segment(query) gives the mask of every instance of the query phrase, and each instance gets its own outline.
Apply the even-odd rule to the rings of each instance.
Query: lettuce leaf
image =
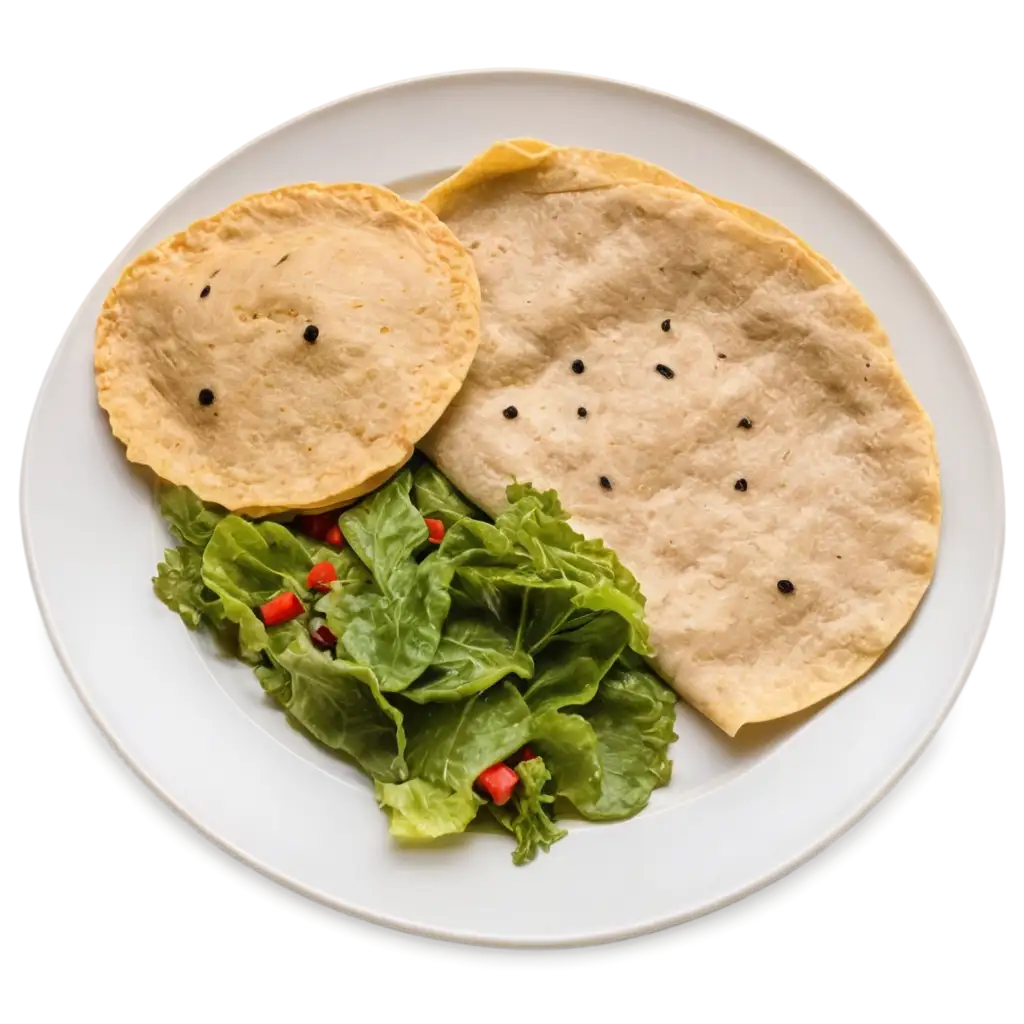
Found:
[[[516,769],[520,781],[511,803],[501,807],[489,804],[493,816],[515,836],[517,846],[511,858],[516,865],[522,865],[533,860],[539,850],[548,851],[553,844],[566,836],[567,832],[557,827],[549,816],[549,806],[555,799],[553,795],[544,793],[544,788],[552,778],[541,757],[535,757],[517,764]]]
[[[345,539],[373,575],[375,581],[385,595],[391,595],[395,574],[411,560],[416,551],[428,541],[428,531],[423,518],[410,499],[412,473],[405,468],[371,496],[341,514],[339,522]]]
[[[314,562],[306,549],[288,528],[275,522],[254,523],[235,515],[227,515],[216,526],[204,551],[202,575],[205,585],[220,598],[226,618],[237,624],[240,654],[246,661],[257,662],[268,645],[267,630],[253,609],[288,589],[301,597],[306,596],[306,577]]]
[[[517,648],[514,634],[489,620],[466,618],[449,619],[428,671],[415,686],[403,692],[405,697],[418,703],[459,701],[487,689],[510,674],[528,680],[533,675],[533,662],[529,655]]]
[[[270,630],[269,654],[274,667],[257,672],[263,686],[297,722],[320,742],[353,758],[375,780],[396,783],[408,777],[405,761],[406,736],[401,712],[382,695],[373,671],[334,658],[314,646],[303,623],[294,620]]]
[[[477,776],[486,768],[510,756],[528,742],[533,722],[528,708],[513,684],[505,683],[458,703],[432,703],[409,708],[405,713],[405,725],[408,738],[405,757],[412,780],[418,784],[392,789],[377,787],[377,799],[388,815],[391,834],[405,838],[429,838],[464,830],[483,802],[472,789]]]
[[[581,705],[590,702],[597,694],[599,685],[625,649],[629,636],[630,626],[619,616],[606,613],[593,618],[575,630],[559,634],[538,658],[536,675],[524,695],[532,711],[538,715],[570,705]]]
[[[433,660],[440,641],[442,627],[448,614],[451,599],[448,590],[453,571],[451,566],[435,554],[418,564],[410,560],[391,571],[389,593],[364,594],[341,605],[331,622],[344,622],[344,630],[340,637],[341,644],[352,659],[376,672],[384,691],[403,691],[424,672]]]
[[[162,485],[159,494],[159,501],[161,512],[173,534],[185,544],[196,548],[201,552],[210,539],[214,530],[226,513],[202,501],[187,487],[171,485]]]
[[[408,739],[406,756],[411,774],[448,787],[454,791],[470,789],[480,772],[517,751],[530,739],[532,718],[528,707],[514,685],[506,682],[458,703],[433,703],[411,708],[406,712]]]
[[[534,742],[538,751],[544,756],[554,778],[558,795],[566,796],[583,816],[593,820],[617,820],[633,816],[645,807],[654,789],[666,784],[672,776],[668,748],[674,740],[675,696],[654,674],[639,666],[619,662],[604,678],[594,699],[574,715],[549,710],[536,716]]]
[[[375,791],[379,806],[389,817],[389,833],[397,838],[409,840],[426,840],[463,832],[472,821],[485,801],[471,789],[455,792],[444,786],[437,785],[421,778],[416,778],[400,784],[376,783]]]
[[[216,632],[222,631],[228,625],[220,599],[205,586],[202,577],[202,552],[188,544],[165,550],[164,560],[158,565],[158,574],[152,581],[156,594],[172,611],[176,612],[190,629],[197,629],[205,623]]]
[[[413,500],[421,516],[438,519],[442,521],[446,529],[450,529],[463,518],[478,519],[482,514],[460,494],[440,471],[429,462],[424,461],[413,473]]]
[[[165,484],[159,491],[159,500],[161,511],[172,533],[182,542],[178,547],[165,549],[164,560],[158,565],[157,575],[152,581],[156,595],[192,629],[207,626],[224,641],[230,638],[231,626],[225,615],[223,606],[216,594],[206,587],[202,578],[202,552],[225,513],[204,503],[187,488]]]
[[[603,781],[603,770],[597,736],[591,725],[581,715],[550,711],[535,716],[534,731],[531,744],[543,758],[553,777],[557,795],[566,798],[583,814],[600,801]]]
[[[532,654],[538,654],[556,637],[561,630],[571,628],[571,621],[577,613],[575,601],[577,594],[576,588],[566,581],[551,581],[540,587],[525,588],[522,599],[517,638],[519,645]]]
[[[600,540],[588,540],[572,529],[554,491],[538,492],[527,484],[513,484],[506,490],[510,507],[495,521],[495,527],[519,548],[527,552],[533,570],[544,580],[563,580],[575,591],[574,608],[611,611],[623,618],[630,628],[629,647],[641,654],[651,654],[648,631],[644,618],[644,598],[635,578]]]
[[[372,575],[352,548],[347,546],[339,549],[326,545],[297,531],[293,535],[300,546],[304,549],[312,564],[328,562],[334,566],[341,584],[348,589],[357,588],[364,589],[373,583]]]

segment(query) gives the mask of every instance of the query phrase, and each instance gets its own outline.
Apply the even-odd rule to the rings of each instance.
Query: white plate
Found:
[[[994,600],[1002,548],[1004,513],[998,450],[986,405],[964,349],[933,295],[904,255],[864,211],[809,167],[756,134],[679,100],[611,82],[544,73],[492,72],[413,81],[356,96],[303,116],[246,146],[192,184],[145,226],[93,288],[68,329],[41,390],[26,443],[22,489],[23,530],[31,573],[51,639],[79,695],[117,750],[145,781],[199,830],[247,863],[308,896],[375,921],[438,936],[488,943],[553,945],[608,940],[662,927],[715,909],[777,878],[820,850],[867,811],[901,776],[939,726],[961,688],[981,642]],[[505,836],[475,835],[410,852],[390,842],[367,780],[291,730],[244,666],[219,659],[152,596],[149,581],[167,538],[144,481],[130,470],[95,401],[91,365],[93,325],[103,298],[124,263],[168,234],[250,192],[297,181],[354,179],[395,184],[409,193],[430,184],[497,138],[522,135],[625,152],[656,162],[703,187],[776,216],[819,249],[857,284],[888,330],[900,363],[936,424],[945,504],[937,575],[918,615],[891,654],[868,676],[811,717],[746,731],[733,742],[687,708],[680,708],[673,780],[644,813],[625,824],[572,826],[570,836],[530,867],[515,869]]]

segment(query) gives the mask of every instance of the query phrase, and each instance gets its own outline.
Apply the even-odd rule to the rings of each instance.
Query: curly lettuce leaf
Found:
[[[391,595],[395,575],[410,561],[417,550],[427,542],[428,532],[423,517],[410,500],[412,474],[405,468],[370,497],[342,513],[339,521],[344,538],[373,575],[375,581],[385,595]]]
[[[481,566],[463,565],[456,568],[452,589],[452,594],[456,607],[466,614],[473,614],[483,610],[499,623],[512,627],[521,620],[521,606],[525,593],[533,589],[550,586],[530,571],[498,566]]]
[[[481,520],[463,519],[447,530],[439,549],[439,554],[453,565],[496,566],[512,569],[526,566],[528,561],[526,554],[504,533],[493,524]]]
[[[562,630],[571,628],[573,618],[577,613],[576,599],[578,590],[566,581],[552,581],[541,587],[525,588],[522,599],[517,638],[521,647],[533,654],[539,654]]]
[[[373,672],[363,667],[334,658],[314,646],[304,626],[297,620],[271,629],[268,652],[273,666],[256,671],[263,688],[280,703],[289,715],[320,742],[353,758],[372,778],[384,782],[399,782],[408,777],[404,758],[406,737],[402,713],[383,696]]]
[[[488,689],[510,674],[528,680],[533,675],[533,662],[529,655],[517,648],[514,635],[497,624],[481,619],[459,618],[448,621],[429,669],[417,684],[404,692],[405,697],[418,703],[459,701]]]
[[[508,757],[529,741],[532,725],[530,710],[514,685],[506,682],[457,703],[432,703],[410,708],[405,714],[408,739],[406,757],[411,775],[460,792],[471,789],[478,775],[486,768]]]
[[[220,598],[226,618],[238,625],[239,650],[245,660],[258,661],[260,653],[268,646],[267,629],[253,610],[287,589],[301,597],[306,595],[306,577],[314,561],[288,528],[275,522],[254,523],[231,514],[224,517],[214,530],[203,554],[202,574],[205,585]]]
[[[533,571],[546,580],[563,580],[575,590],[574,605],[577,609],[614,611],[630,626],[629,646],[640,654],[651,654],[648,631],[644,618],[644,599],[636,580],[601,540],[588,540],[572,529],[554,491],[537,492],[527,484],[513,484],[507,490],[507,497],[511,505],[495,522],[495,527],[519,548],[528,553]]]
[[[446,528],[450,529],[463,518],[480,519],[481,513],[460,494],[440,471],[429,462],[423,462],[413,472],[413,500],[421,516],[440,519]]]
[[[317,599],[314,608],[317,613],[325,618],[330,629],[338,638],[342,635],[350,619],[368,605],[368,599],[379,594],[371,575],[360,560],[346,548],[339,554],[348,555],[348,559],[335,559],[333,563],[338,573],[338,578],[327,593]]]
[[[388,815],[390,833],[401,838],[431,838],[464,831],[484,802],[472,788],[482,770],[509,756],[525,744],[530,734],[532,722],[530,711],[514,686],[507,682],[458,703],[433,703],[407,709],[404,720],[407,737],[405,757],[411,779],[401,787],[376,786],[377,800]]]
[[[197,629],[206,624],[216,632],[222,632],[228,625],[222,604],[218,597],[205,586],[202,577],[202,565],[203,559],[201,551],[188,544],[165,550],[164,559],[158,566],[158,575],[152,579],[155,592],[162,602],[179,615],[190,629]]]
[[[401,840],[426,840],[463,832],[473,820],[484,801],[471,789],[457,792],[417,777],[399,784],[376,782],[375,791],[379,806],[388,816],[390,834]]]
[[[371,668],[378,674],[383,691],[403,691],[424,672],[434,659],[451,602],[449,588],[453,570],[449,564],[435,555],[431,555],[418,564],[410,560],[391,573],[389,593],[365,593],[344,603],[336,610],[335,621],[344,621],[344,630],[339,638],[348,655],[358,663]]]
[[[333,565],[342,584],[350,588],[358,585],[362,587],[370,586],[373,582],[372,575],[352,548],[348,546],[339,549],[322,543],[299,532],[293,532],[296,542],[304,549],[312,564],[327,562]]]
[[[202,561],[203,551],[218,524],[224,518],[225,512],[203,502],[188,488],[164,484],[158,493],[161,511],[172,533],[182,542],[178,547],[167,549],[152,581],[157,597],[181,618],[191,630],[206,626],[226,641],[231,631],[221,600],[205,586],[202,576]]]
[[[540,850],[547,852],[553,844],[566,836],[567,832],[554,824],[549,814],[549,806],[554,800],[554,796],[544,792],[545,786],[552,778],[541,757],[535,757],[529,760],[520,762],[516,767],[520,782],[510,803],[500,807],[493,804],[489,805],[493,816],[516,837],[516,847],[512,856],[513,862],[518,866],[532,861]]]
[[[532,711],[538,715],[570,705],[584,705],[597,695],[599,685],[626,647],[629,636],[629,626],[621,617],[611,614],[602,614],[571,631],[559,634],[538,658],[536,675],[525,692],[525,698]]]
[[[584,808],[595,806],[601,798],[603,771],[597,736],[590,724],[578,714],[549,711],[536,716],[531,744],[544,759],[553,777],[557,795],[566,798],[583,813]]]
[[[185,544],[202,550],[209,541],[215,529],[226,513],[215,506],[203,502],[189,488],[170,484],[161,486],[159,500],[161,512],[173,534]]]
[[[575,715],[551,710],[537,716],[533,743],[546,761],[555,780],[557,793],[568,798],[583,816],[593,820],[618,820],[633,816],[645,807],[654,789],[668,783],[672,770],[667,748],[674,741],[675,695],[652,673],[643,668],[620,662],[606,675],[595,697]]]
[[[532,655],[544,649],[559,633],[582,625],[591,613],[606,611],[616,614],[629,625],[629,646],[641,653],[649,653],[647,630],[643,616],[644,600],[634,577],[600,541],[589,541],[572,529],[554,491],[538,492],[527,484],[512,484],[506,491],[511,506],[493,523],[461,519],[447,534],[439,552],[456,567],[453,591],[459,609],[483,606],[500,622],[508,624],[515,618],[521,647]]]
[[[439,556],[451,564],[455,570],[452,592],[456,606],[471,614],[483,609],[499,622],[509,624],[516,620],[522,588],[539,582],[539,578],[529,570],[527,555],[491,523],[464,518],[447,531],[438,552]]]
[[[529,483],[514,482],[506,488],[506,499],[510,507],[499,518],[498,523],[504,523],[504,528],[530,514],[538,513],[556,520],[566,521],[570,518],[569,514],[563,507],[555,490],[538,491]]]

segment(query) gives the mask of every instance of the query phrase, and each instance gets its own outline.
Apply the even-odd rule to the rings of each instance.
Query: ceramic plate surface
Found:
[[[713,910],[781,876],[838,836],[888,791],[935,732],[964,683],[989,620],[1001,559],[1004,511],[999,458],[989,413],[966,353],[938,303],[907,258],[863,210],[813,170],[758,135],[705,110],[643,89],[591,79],[535,72],[485,72],[402,83],[332,104],[276,129],[237,152],[192,184],[146,225],[96,284],[69,327],[43,385],[28,434],[23,470],[22,515],[28,560],[47,627],[68,675],[101,729],[140,776],[199,830],[253,867],[315,899],[378,922],[438,936],[489,943],[554,945],[606,940],[651,930]],[[527,868],[512,867],[508,837],[481,833],[411,851],[392,844],[366,778],[305,740],[266,699],[247,667],[220,658],[202,637],[193,636],[152,595],[150,580],[168,538],[145,481],[129,467],[95,400],[92,367],[93,328],[102,301],[124,263],[169,234],[251,192],[304,180],[383,182],[413,197],[499,137],[526,136],[629,153],[661,165],[699,186],[775,216],[823,253],[855,283],[887,329],[901,366],[936,424],[945,510],[935,581],[907,632],[871,674],[812,715],[743,731],[735,742],[686,707],[679,708],[673,782],[634,820],[612,825],[571,824],[571,835]]]

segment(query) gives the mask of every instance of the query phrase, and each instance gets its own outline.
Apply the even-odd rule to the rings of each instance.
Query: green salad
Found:
[[[464,831],[483,809],[515,838],[514,863],[524,864],[567,834],[555,822],[555,810],[605,822],[635,815],[670,775],[669,745],[674,739],[674,695],[642,661],[649,650],[643,598],[635,579],[600,541],[586,540],[572,529],[555,493],[516,483],[507,489],[508,509],[493,521],[468,503],[430,462],[414,461],[374,493],[339,513],[299,516],[294,522],[252,521],[205,504],[184,487],[165,487],[160,506],[179,544],[167,550],[154,581],[155,593],[193,629],[204,628],[251,666],[264,690],[312,737],[348,758],[370,777],[393,836],[422,841]]]

